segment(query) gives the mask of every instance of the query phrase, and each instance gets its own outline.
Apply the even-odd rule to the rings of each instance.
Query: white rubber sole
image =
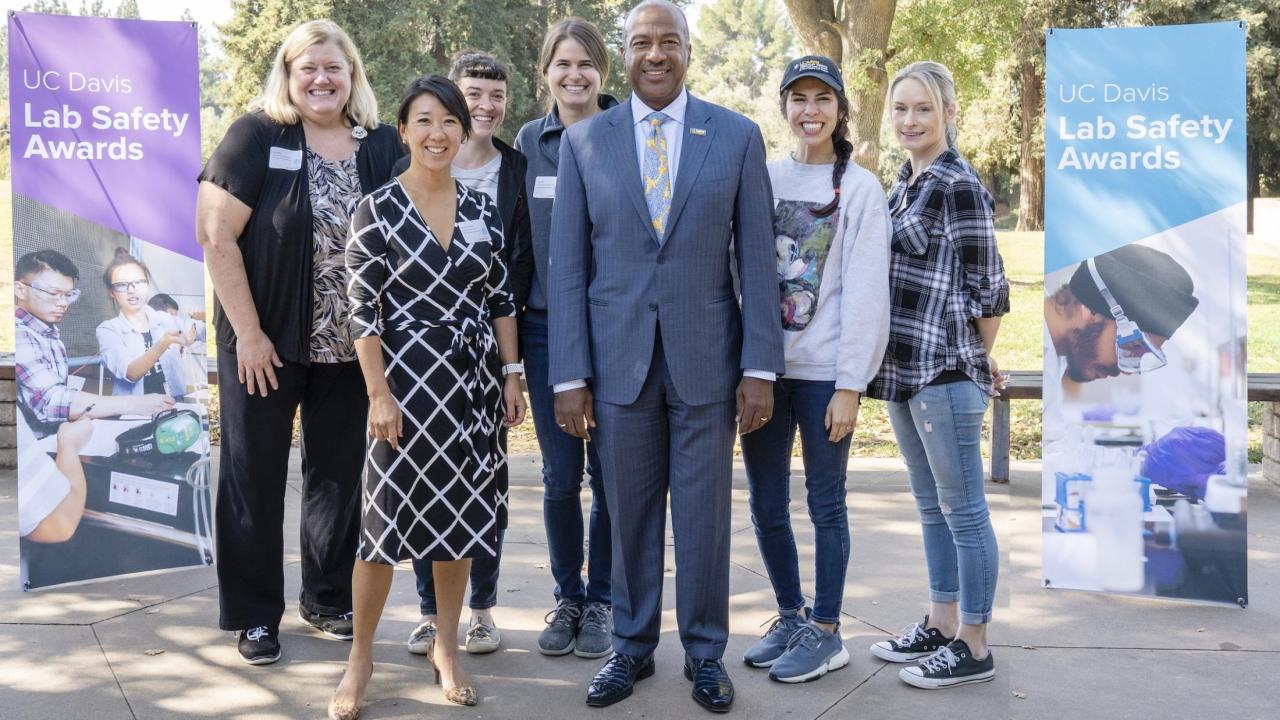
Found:
[[[596,659],[608,656],[612,654],[613,650],[611,647],[603,651],[594,653],[584,651],[577,647],[576,642],[572,652],[577,657],[587,659]]]
[[[896,652],[889,648],[884,641],[872,644],[869,648],[870,653],[874,656],[884,661],[896,663],[906,663],[915,661],[919,659],[933,655],[936,651],[909,653]]]
[[[838,653],[810,672],[797,676],[785,678],[770,674],[771,679],[779,682],[791,684],[808,682],[820,678],[828,673],[845,667],[850,662],[850,655],[846,647],[842,647]]]
[[[900,671],[899,676],[904,682],[914,687],[930,690],[948,688],[968,684],[987,682],[993,680],[995,675],[994,669],[982,673],[961,678],[951,678],[934,680],[909,672],[909,668],[905,668]]]
[[[354,635],[343,635],[330,632],[323,629],[313,624],[306,619],[299,608],[298,615],[298,619],[303,625],[316,631],[332,639],[343,641],[352,641]]]
[[[754,662],[744,659],[744,664],[750,667],[757,668],[769,668],[773,666],[781,656],[764,662]]]
[[[281,657],[281,653],[277,653],[276,655],[272,656],[250,659],[246,658],[241,655],[240,658],[244,663],[249,665],[258,666],[273,664],[279,661]]]

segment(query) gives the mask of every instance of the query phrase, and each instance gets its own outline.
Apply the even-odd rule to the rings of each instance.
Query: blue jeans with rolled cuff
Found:
[[[973,625],[990,623],[999,569],[998,548],[985,497],[985,477],[981,455],[982,422],[991,398],[976,384],[968,381],[927,386],[907,401],[887,403],[889,416],[908,471],[911,489],[920,515],[932,602],[960,603],[960,622]]]
[[[791,450],[798,430],[801,442],[809,517],[815,529],[815,592],[811,618],[820,623],[838,624],[850,551],[850,539],[846,501],[846,475],[851,435],[833,444],[824,425],[828,405],[835,392],[835,383],[781,378],[774,383],[774,412],[765,426],[740,437],[750,493],[749,505],[759,548],[775,593],[779,611],[787,615],[804,607],[798,564],[797,549],[790,518],[790,474]]]
[[[471,610],[489,609],[497,605],[497,586],[505,529],[499,529],[495,556],[477,556],[472,559],[469,576],[471,590],[468,605]],[[420,599],[420,611],[422,615],[435,615],[437,611],[431,560],[414,560],[412,564],[416,577],[418,594]]]

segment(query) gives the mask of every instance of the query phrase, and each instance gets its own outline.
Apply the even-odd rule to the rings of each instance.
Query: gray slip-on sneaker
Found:
[[[413,654],[420,655],[428,655],[438,633],[433,621],[427,621],[420,624],[413,630],[406,643],[408,651]]]

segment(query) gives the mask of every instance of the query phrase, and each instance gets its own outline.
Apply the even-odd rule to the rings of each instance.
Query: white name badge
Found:
[[[457,227],[466,241],[471,244],[482,243],[491,243],[491,238],[488,227],[483,220],[471,220],[459,223]]]
[[[533,196],[539,199],[554,199],[557,180],[557,176],[538,176],[535,181]]]
[[[300,169],[302,165],[303,153],[301,150],[294,150],[278,147],[271,147],[269,157],[269,168],[296,171]]]

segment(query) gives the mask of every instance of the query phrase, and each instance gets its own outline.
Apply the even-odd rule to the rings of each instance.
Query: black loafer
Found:
[[[633,691],[635,682],[653,675],[655,671],[655,664],[652,654],[641,657],[616,652],[594,677],[587,690],[586,705],[593,707],[603,707],[611,705],[630,696]]]
[[[734,687],[721,660],[695,659],[685,655],[684,676],[695,684],[691,695],[698,704],[712,712],[725,713],[730,710],[734,697]]]

